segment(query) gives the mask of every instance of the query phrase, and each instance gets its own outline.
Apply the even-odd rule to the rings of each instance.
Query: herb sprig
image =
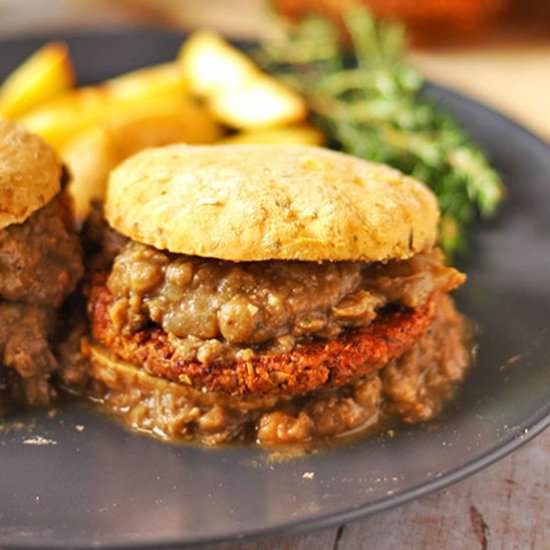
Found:
[[[464,229],[478,214],[485,218],[493,215],[505,192],[500,177],[489,164],[485,156],[450,114],[421,96],[424,79],[404,58],[404,29],[398,24],[375,20],[367,9],[355,6],[344,13],[343,22],[351,42],[343,45],[335,25],[322,17],[312,16],[288,26],[285,39],[265,42],[257,53],[257,59],[266,69],[282,78],[306,97],[311,109],[313,122],[325,131],[333,147],[365,159],[386,163],[425,182],[437,195],[442,213],[440,232],[441,246],[450,255],[465,248]]]

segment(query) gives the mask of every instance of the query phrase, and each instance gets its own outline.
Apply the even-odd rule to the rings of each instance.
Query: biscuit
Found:
[[[439,214],[436,198],[426,186],[392,168],[319,147],[291,145],[219,145],[199,146],[173,145],[141,152],[125,161],[112,172],[108,185],[105,209],[107,219],[113,228],[133,240],[175,253],[234,261],[295,260],[312,261],[384,261],[390,259],[405,259],[432,247],[436,239]]]
[[[62,170],[60,161],[53,149],[39,137],[29,133],[21,126],[0,118],[0,230],[12,224],[24,222],[31,214],[49,202],[60,190],[60,181]]]

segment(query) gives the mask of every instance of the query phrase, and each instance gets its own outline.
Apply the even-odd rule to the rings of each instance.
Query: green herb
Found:
[[[333,147],[366,159],[386,163],[425,182],[438,197],[442,213],[440,236],[442,246],[449,255],[464,248],[464,228],[478,214],[487,218],[494,213],[503,196],[504,189],[500,177],[489,164],[486,158],[451,115],[421,96],[424,80],[404,59],[404,35],[401,25],[374,20],[366,8],[353,7],[344,14],[344,25],[351,39],[349,46],[343,45],[336,27],[326,19],[312,16],[288,27],[285,39],[265,42],[257,53],[258,60],[266,69],[282,78],[306,97],[311,109],[313,122],[325,131]]]

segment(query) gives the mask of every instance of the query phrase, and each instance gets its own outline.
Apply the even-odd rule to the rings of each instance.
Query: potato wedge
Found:
[[[16,118],[74,85],[74,72],[66,45],[59,42],[51,42],[38,50],[8,76],[0,88],[0,115],[9,118]]]
[[[213,32],[199,31],[193,35],[183,44],[178,57],[179,66],[188,85],[190,92],[205,99],[212,112],[220,122],[235,128],[249,130],[287,125],[304,119],[307,111],[305,101],[296,93],[281,82],[261,71],[249,57]]]
[[[224,92],[225,90],[242,87],[245,83],[257,76],[258,70],[254,62],[243,53],[229,44],[216,33],[207,31],[197,31],[189,39],[185,41],[178,55],[178,61],[182,74],[192,93],[202,97],[208,97]]]
[[[242,88],[227,90],[211,97],[209,103],[210,108],[215,117],[225,124],[234,128],[245,130],[253,130],[286,125],[303,120],[307,113],[305,101],[282,83],[268,76],[260,76],[248,82]]]
[[[45,104],[23,116],[20,120],[29,130],[41,136],[51,145],[58,150],[67,142],[86,129],[101,122],[105,115],[105,110],[109,97],[101,87],[86,87],[66,92],[59,97]]]
[[[80,226],[89,214],[91,202],[95,199],[102,200],[104,197],[107,179],[110,172],[121,159],[120,154],[107,131],[99,127],[92,127],[67,144],[61,152],[62,157],[69,169],[71,175],[68,190],[73,199],[76,222]]]
[[[121,108],[109,115],[104,122],[105,126],[123,159],[145,148],[158,146],[181,142],[192,144],[206,144],[215,142],[223,136],[223,131],[220,125],[216,123],[208,111],[202,106],[197,104],[190,98],[183,96],[179,98],[152,100],[143,103],[139,106],[134,105],[130,108]]]
[[[52,146],[59,149],[90,127],[103,125],[107,120],[134,119],[142,118],[145,111],[150,115],[158,109],[160,118],[167,118],[165,114],[167,104],[172,112],[177,102],[182,106],[177,112],[183,111],[192,117],[187,127],[202,131],[201,137],[194,137],[195,141],[209,142],[221,137],[219,126],[212,121],[212,117],[206,114],[197,122],[197,109],[192,109],[191,100],[185,93],[183,79],[177,65],[168,63],[133,71],[107,81],[103,84],[72,90],[30,112],[21,119],[28,129],[44,137]],[[177,124],[181,127],[181,116]],[[193,133],[188,131],[186,137]]]
[[[117,101],[130,101],[135,100],[140,101],[162,97],[179,97],[185,95],[186,87],[180,68],[176,63],[166,63],[148,67],[126,73],[105,82],[104,85],[108,90],[109,94]]]
[[[290,126],[243,132],[236,133],[221,140],[217,143],[226,144],[287,144],[310,145],[322,145],[325,141],[325,136],[319,129],[308,125],[297,125]]]

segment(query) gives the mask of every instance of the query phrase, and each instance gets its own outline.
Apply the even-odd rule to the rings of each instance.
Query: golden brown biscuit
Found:
[[[113,171],[109,181],[105,208],[108,221],[118,231],[136,241],[173,252],[234,261],[290,260],[323,261],[404,259],[433,246],[437,235],[438,209],[435,197],[423,184],[391,168],[318,147],[291,145],[229,145],[197,146],[175,145],[145,151],[133,156]]]
[[[0,230],[14,223],[22,223],[34,212],[49,202],[60,191],[61,164],[53,149],[37,136],[26,132],[22,126],[0,119]]]

